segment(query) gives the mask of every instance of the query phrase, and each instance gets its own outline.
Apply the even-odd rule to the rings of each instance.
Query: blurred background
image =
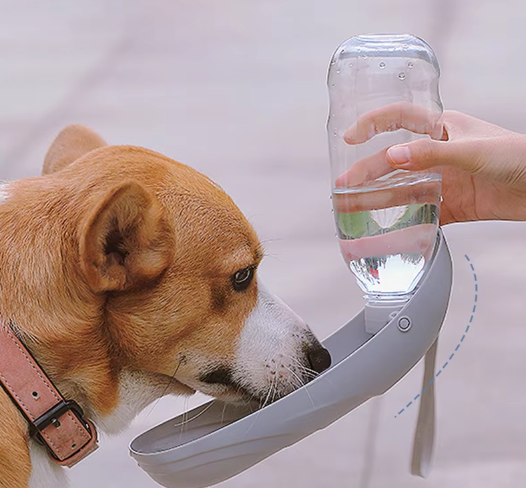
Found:
[[[437,54],[442,68],[441,92],[444,105],[521,132],[526,132],[525,6],[523,0],[312,0],[93,0],[71,1],[0,0],[0,179],[14,179],[38,175],[47,149],[58,131],[68,123],[82,123],[96,130],[111,144],[131,144],[149,147],[202,171],[223,186],[254,225],[268,252],[261,273],[268,286],[304,318],[322,339],[362,308],[361,293],[339,254],[330,208],[329,164],[325,130],[327,112],[326,71],[332,52],[345,38],[362,33],[412,33],[427,40]],[[438,433],[435,468],[427,481],[409,475],[409,462],[417,405],[394,417],[420,391],[421,364],[384,396],[370,401],[329,428],[284,451],[221,486],[225,488],[301,487],[392,488],[523,487],[526,476],[526,390],[526,327],[522,305],[526,289],[526,223],[487,223],[449,225],[445,230],[454,260],[454,290],[439,349],[439,366],[449,358],[469,322],[474,300],[473,276],[465,256],[474,264],[479,284],[478,308],[464,344],[438,381]],[[136,434],[203,401],[203,396],[190,399],[168,398],[147,409],[124,434],[103,440],[100,451],[70,472],[73,487],[150,488],[156,486],[128,455],[128,443]]]

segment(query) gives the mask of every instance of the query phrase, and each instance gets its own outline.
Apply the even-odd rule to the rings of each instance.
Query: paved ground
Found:
[[[363,32],[411,32],[427,39],[437,52],[443,70],[442,91],[445,107],[458,109],[526,133],[525,9],[522,0],[429,0],[305,1],[168,0],[0,1],[0,177],[10,179],[36,175],[51,139],[66,123],[79,122],[93,127],[111,143],[131,143],[154,148],[201,170],[223,185],[253,222],[270,253],[262,269],[267,283],[307,320],[322,338],[361,308],[360,294],[338,253],[330,214],[327,152],[324,127],[327,107],[325,80],[327,65],[333,50],[344,38]],[[480,288],[478,307],[471,330],[458,353],[438,382],[438,442],[435,469],[427,482],[408,475],[409,453],[417,409],[413,406],[395,420],[394,416],[418,392],[422,369],[414,370],[382,398],[370,402],[336,424],[224,484],[224,488],[307,487],[330,486],[352,488],[510,488],[524,485],[526,474],[526,395],[524,391],[526,336],[524,313],[526,224],[488,223],[450,226],[446,230],[455,265],[453,296],[439,351],[440,365],[448,359],[469,321],[474,299],[473,277],[466,260],[468,254],[476,269]],[[144,488],[156,486],[128,457],[127,445],[134,435],[200,401],[168,398],[140,417],[129,431],[105,441],[99,453],[72,471],[73,487]]]

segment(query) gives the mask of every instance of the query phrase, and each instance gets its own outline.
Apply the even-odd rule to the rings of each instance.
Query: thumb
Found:
[[[457,141],[439,141],[428,139],[423,139],[406,144],[393,146],[387,150],[387,160],[390,165],[398,169],[417,170],[422,170],[438,166],[453,166],[468,172],[473,173],[479,171],[484,162],[484,151],[480,144],[473,140]]]

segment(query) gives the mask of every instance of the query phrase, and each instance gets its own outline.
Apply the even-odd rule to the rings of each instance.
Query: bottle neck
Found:
[[[365,308],[365,327],[367,332],[371,334],[376,334],[393,319],[394,319],[410,299],[411,295],[407,294],[399,297],[392,297],[365,296],[366,301]]]

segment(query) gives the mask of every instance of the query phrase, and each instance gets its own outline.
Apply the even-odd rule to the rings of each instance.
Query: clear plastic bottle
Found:
[[[328,74],[330,109],[327,127],[330,152],[333,208],[342,255],[366,295],[366,312],[377,325],[370,328],[374,332],[386,323],[390,312],[399,308],[411,296],[431,259],[438,229],[441,177],[440,172],[412,172],[394,169],[388,165],[385,153],[390,146],[425,137],[440,138],[442,133],[441,115],[443,111],[438,89],[440,70],[435,54],[426,42],[411,35],[364,35],[353,37],[341,44],[333,55]]]

